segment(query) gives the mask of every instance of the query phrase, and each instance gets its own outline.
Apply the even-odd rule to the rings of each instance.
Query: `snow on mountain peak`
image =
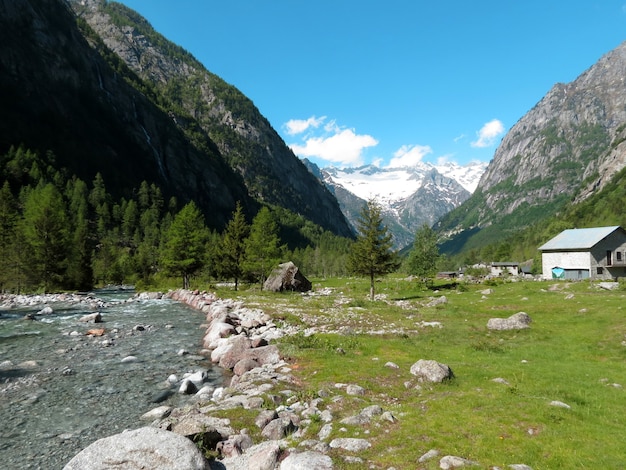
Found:
[[[373,198],[383,205],[389,205],[400,200],[405,199],[415,193],[421,186],[425,176],[434,170],[447,177],[455,180],[468,191],[472,193],[476,188],[480,178],[487,167],[487,163],[481,162],[473,162],[464,166],[451,162],[439,165],[433,165],[429,163],[419,162],[416,166],[402,167],[382,168],[372,165],[368,165],[356,168],[347,168],[341,169],[333,167],[325,168],[326,178],[331,180],[333,184],[341,186],[360,198],[366,200]]]

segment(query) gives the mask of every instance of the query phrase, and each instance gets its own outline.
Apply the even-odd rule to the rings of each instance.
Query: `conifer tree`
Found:
[[[21,227],[24,238],[29,250],[29,267],[33,277],[33,281],[42,285],[44,292],[48,291],[51,287],[59,285],[67,267],[68,249],[68,223],[65,204],[60,193],[53,184],[48,183],[32,190],[28,195],[25,202]]]
[[[204,266],[205,260],[205,244],[208,234],[202,214],[193,201],[185,206],[174,218],[165,235],[165,241],[161,256],[161,264],[166,274],[181,276],[184,290],[190,287],[190,277]]]
[[[16,248],[15,244],[16,228],[18,217],[16,202],[11,191],[8,181],[5,181],[0,191],[0,291],[4,291],[14,277],[13,268],[15,260],[15,252]]]
[[[238,201],[234,212],[231,219],[226,227],[221,240],[221,258],[220,262],[221,266],[221,274],[226,278],[233,278],[235,285],[235,290],[238,290],[238,284],[244,272],[244,267],[246,240],[250,231],[250,227],[246,221],[240,201]]]
[[[437,236],[433,229],[427,224],[423,224],[416,232],[413,246],[409,254],[406,267],[409,274],[416,275],[423,279],[431,277],[436,273],[439,260],[441,258],[437,244]]]
[[[93,273],[92,264],[93,240],[90,236],[89,223],[88,196],[88,190],[86,185],[81,179],[76,179],[68,182],[67,187],[67,192],[69,199],[69,211],[71,232],[70,237],[71,243],[69,249],[68,269],[66,274],[67,280],[67,286],[74,289],[87,290],[93,288]]]
[[[355,274],[370,277],[370,297],[373,301],[375,297],[375,280],[376,276],[388,274],[398,269],[399,265],[397,254],[392,248],[392,236],[382,221],[382,210],[379,204],[371,198],[362,209],[357,224],[358,234],[357,239],[352,246],[348,258],[348,269]]]
[[[281,250],[279,244],[278,227],[272,216],[271,211],[266,207],[262,207],[253,220],[250,229],[250,234],[246,241],[245,253],[246,261],[246,271],[253,275],[263,284],[269,273],[280,260]]]

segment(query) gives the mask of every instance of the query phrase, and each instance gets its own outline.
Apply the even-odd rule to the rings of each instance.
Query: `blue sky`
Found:
[[[164,36],[185,48],[213,72],[248,96],[299,157],[307,157],[321,166],[355,166],[374,162],[382,167],[424,161],[435,163],[446,160],[464,164],[473,160],[490,161],[503,135],[558,82],[570,82],[626,39],[626,0],[524,0],[430,1],[416,0],[226,0],[121,0],[125,4],[140,13]]]

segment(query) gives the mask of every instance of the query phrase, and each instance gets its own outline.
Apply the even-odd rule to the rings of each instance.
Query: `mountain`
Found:
[[[474,194],[458,208],[443,217],[435,227],[449,238],[443,248],[450,254],[495,243],[538,221],[555,215],[570,201],[581,201],[603,188],[626,164],[626,62],[626,42],[604,56],[572,82],[567,84],[558,83],[525,115],[511,128],[497,149]]]
[[[90,26],[112,52],[143,81],[152,87],[167,100],[172,120],[178,127],[193,127],[197,132],[206,134],[229,166],[243,181],[249,194],[260,202],[285,208],[339,235],[352,237],[352,232],[335,198],[320,182],[309,173],[304,165],[292,152],[251,101],[238,90],[210,72],[191,55],[156,32],[145,19],[132,10],[118,3],[101,0],[69,0],[76,14]]]
[[[98,36],[85,34],[78,28],[75,15],[63,0],[0,0],[0,93],[2,116],[0,123],[0,153],[4,154],[10,146],[20,144],[37,151],[48,159],[48,164],[64,168],[86,181],[92,181],[97,172],[101,173],[110,192],[117,196],[126,195],[144,180],[159,185],[166,196],[176,196],[182,203],[193,199],[208,213],[213,214],[212,225],[219,226],[227,221],[238,199],[249,209],[253,203],[241,178],[223,159],[217,147],[205,132],[196,132],[191,139],[188,127],[174,125],[172,116],[159,104],[156,96],[148,89],[141,89],[142,82],[115,57],[102,48]]]
[[[476,162],[463,166],[453,163],[437,165],[421,162],[411,167],[382,168],[372,165],[342,169],[331,167],[321,169],[309,161],[305,161],[310,171],[325,183],[338,200],[344,214],[354,228],[361,209],[368,199],[373,198],[383,207],[383,220],[394,237],[394,243],[397,248],[402,248],[412,243],[417,229],[424,224],[431,225],[444,215],[467,199],[475,188],[486,167],[486,163]]]
[[[182,204],[192,199],[201,207],[211,228],[221,229],[230,218],[237,201],[241,201],[246,212],[252,217],[262,203],[285,208],[339,235],[351,236],[352,232],[332,194],[312,175],[288,148],[250,100],[233,87],[209,72],[188,53],[160,36],[136,13],[119,4],[102,0],[0,0],[0,101],[3,115],[0,125],[0,156],[12,146],[22,145],[38,152],[51,166],[61,168],[86,181],[92,181],[97,173],[101,173],[111,195],[130,197],[143,181],[158,185],[166,197],[175,196]]]

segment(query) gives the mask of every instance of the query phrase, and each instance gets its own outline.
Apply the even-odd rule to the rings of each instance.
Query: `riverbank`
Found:
[[[183,304],[155,295],[136,295],[130,290],[110,289],[85,295],[3,296],[0,313],[0,420],[8,424],[0,430],[0,460],[5,468],[36,469],[62,468],[74,455],[97,439],[137,427],[140,423],[139,417],[156,406],[155,399],[164,399],[159,403],[178,408],[195,399],[193,395],[179,394],[167,380],[172,376],[183,377],[191,372],[205,371],[206,384],[214,388],[224,385],[221,370],[213,367],[208,359],[197,352],[201,349],[199,327],[205,321],[201,314]],[[80,321],[99,313],[100,320]],[[104,330],[101,335],[88,333],[92,330]]]

